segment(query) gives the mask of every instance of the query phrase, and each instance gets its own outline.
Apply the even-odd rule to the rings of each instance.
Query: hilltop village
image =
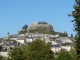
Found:
[[[36,39],[39,39],[43,41],[48,44],[50,44],[48,45],[52,48],[51,49],[54,53],[59,52],[63,49],[67,50],[65,51],[70,51],[71,48],[73,48],[73,45],[75,41],[74,38],[67,37],[65,36],[61,36],[58,34],[52,35],[54,34],[50,34],[52,30],[53,31],[54,31],[52,26],[47,23],[43,22],[43,23],[40,22],[38,23],[35,22],[31,24],[30,29],[26,29],[24,28],[26,27],[27,28],[27,26],[25,26],[23,27],[22,30],[17,33],[18,34],[10,35],[9,31],[7,34],[7,36],[0,39],[0,47],[2,47],[0,54],[1,55],[5,57],[8,57],[8,52],[12,50],[13,48],[18,46],[22,44],[28,45],[29,44]],[[44,34],[43,31],[39,30],[41,31],[38,30],[37,32],[37,28],[40,29],[45,28],[43,29],[48,29],[44,31],[46,32]],[[46,33],[47,32],[49,33]]]

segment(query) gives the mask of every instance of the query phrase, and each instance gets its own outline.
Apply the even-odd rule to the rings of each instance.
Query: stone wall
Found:
[[[0,52],[0,55],[4,57],[8,57],[8,52]]]

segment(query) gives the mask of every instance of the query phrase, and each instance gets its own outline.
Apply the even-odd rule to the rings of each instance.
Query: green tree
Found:
[[[43,21],[42,20],[42,24],[49,24],[47,22]]]
[[[18,32],[18,34],[23,34],[27,33],[28,25],[27,24],[23,26],[21,31]]]
[[[43,23],[39,21],[38,24],[42,24]]]
[[[66,36],[66,32],[64,30],[64,36]]]
[[[52,25],[48,25],[50,26],[50,33],[54,32],[53,26]]]
[[[75,48],[71,49],[69,53],[71,56],[73,60],[77,60],[77,54],[75,49],[73,49]]]
[[[9,60],[26,60],[27,58],[26,50],[27,52],[26,47],[25,45],[19,45],[21,46],[17,47],[10,51],[8,55],[10,56],[6,59]]]
[[[24,44],[20,44],[20,46],[17,46],[23,51],[27,51],[27,46]]]
[[[26,25],[23,26],[22,29],[27,29],[28,27],[27,23]]]
[[[42,41],[39,39],[37,39],[31,43],[28,47],[27,52],[28,60],[53,60],[54,58],[54,54],[51,50],[48,44],[46,44]]]
[[[36,39],[36,40],[29,44],[28,46],[24,45],[21,44],[19,47],[15,47],[14,49],[10,51],[8,55],[10,56],[6,59],[9,60],[53,60],[54,58],[54,54],[51,50],[48,44],[46,44],[42,41],[38,39]]]
[[[74,29],[76,32],[76,38],[75,36],[76,44],[76,48],[75,46],[76,49],[78,58],[80,59],[80,0],[75,0],[75,4],[73,8],[74,8],[74,11],[71,12],[73,13],[68,15],[71,16],[75,19],[73,20],[71,21],[74,22]]]
[[[68,37],[68,33],[67,32],[65,33],[66,37]]]
[[[68,37],[68,33],[64,31],[63,35],[65,36],[62,37]]]
[[[0,60],[3,60],[4,59],[3,56],[0,56]]]
[[[0,52],[2,49],[2,45],[0,45]]]
[[[59,55],[57,60],[72,60],[72,58],[69,53],[63,50],[62,50],[60,54]]]

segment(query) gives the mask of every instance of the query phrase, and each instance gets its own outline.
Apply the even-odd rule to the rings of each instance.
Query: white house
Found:
[[[48,41],[53,43],[51,44],[53,45],[57,45],[57,42],[55,41]]]
[[[52,44],[51,49],[54,53],[62,51],[61,50],[61,49],[60,45],[53,45]]]
[[[21,39],[17,40],[16,41],[21,43],[24,44],[25,40]]]
[[[17,40],[19,38],[16,37],[12,38],[11,36],[10,40]]]
[[[74,42],[67,37],[60,37],[61,41],[64,43],[72,43]]]
[[[26,42],[32,42],[34,40],[31,38],[26,38]]]
[[[69,50],[73,47],[69,44],[62,43],[61,45],[61,49],[66,49],[64,50],[71,51]]]
[[[0,52],[0,55],[4,57],[8,57],[8,52]]]
[[[21,37],[26,35],[23,34],[18,35],[21,36]]]

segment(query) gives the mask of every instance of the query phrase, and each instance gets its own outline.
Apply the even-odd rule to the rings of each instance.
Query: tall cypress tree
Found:
[[[75,4],[73,8],[74,8],[74,12],[73,10],[71,15],[68,16],[71,16],[75,19],[71,21],[74,22],[73,26],[74,24],[74,29],[76,32],[76,38],[75,36],[76,43],[75,47],[77,52],[77,56],[80,60],[80,0],[75,0]]]
[[[63,38],[64,37],[68,37],[68,33],[64,31],[63,35],[64,34]]]
[[[66,37],[68,37],[68,33],[66,31]]]
[[[72,32],[70,37],[73,38],[73,35]]]

